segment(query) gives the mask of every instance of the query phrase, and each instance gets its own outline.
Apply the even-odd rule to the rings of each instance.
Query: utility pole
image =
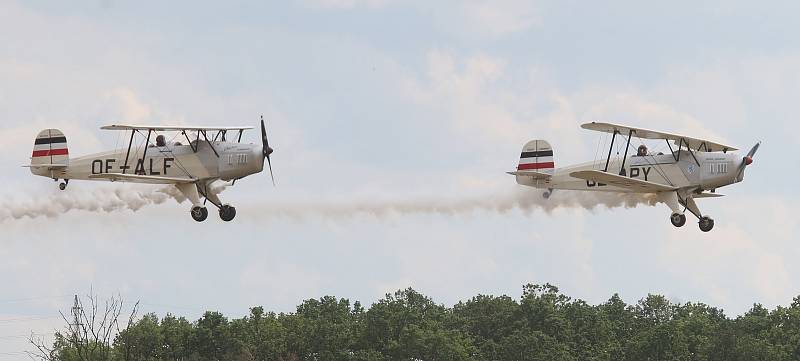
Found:
[[[81,320],[82,308],[79,302],[77,294],[74,297],[74,304],[71,310],[73,317],[73,323],[69,324],[69,327],[72,334],[73,343],[78,347],[80,346],[82,338],[81,331],[82,327]]]

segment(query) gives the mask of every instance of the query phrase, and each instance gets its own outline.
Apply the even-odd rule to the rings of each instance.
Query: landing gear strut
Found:
[[[670,218],[672,224],[676,227],[682,227],[686,222],[686,218],[685,214],[673,213]]]
[[[219,208],[219,215],[222,220],[226,222],[230,222],[234,219],[236,215],[236,211],[235,207],[228,205],[224,205]]]
[[[714,220],[706,216],[703,217],[699,219],[699,226],[700,230],[704,232],[708,232],[712,230],[714,226]]]
[[[198,222],[202,222],[205,221],[208,215],[208,211],[206,207],[196,206],[194,206],[191,210],[191,215],[194,220]]]

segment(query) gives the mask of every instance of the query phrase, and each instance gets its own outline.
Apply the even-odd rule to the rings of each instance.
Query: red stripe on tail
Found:
[[[544,163],[538,163],[520,164],[517,169],[518,170],[524,170],[541,169],[545,169],[554,168],[554,162],[548,162]]]
[[[37,151],[33,151],[32,156],[33,157],[55,156],[60,155],[68,155],[68,149],[64,149],[42,150]]]

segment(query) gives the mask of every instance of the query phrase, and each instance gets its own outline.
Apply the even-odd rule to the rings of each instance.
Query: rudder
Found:
[[[31,159],[31,166],[41,165],[56,166],[67,166],[69,155],[66,138],[62,131],[55,129],[45,129],[39,133],[36,137]]]
[[[521,153],[520,160],[517,169],[518,171],[527,170],[533,170],[545,173],[553,173],[555,166],[552,147],[546,140],[532,140],[525,144]]]

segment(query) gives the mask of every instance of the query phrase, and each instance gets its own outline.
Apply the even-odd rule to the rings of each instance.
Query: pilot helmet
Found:
[[[638,148],[637,155],[640,156],[646,156],[648,153],[648,148],[644,145],[640,145]]]

